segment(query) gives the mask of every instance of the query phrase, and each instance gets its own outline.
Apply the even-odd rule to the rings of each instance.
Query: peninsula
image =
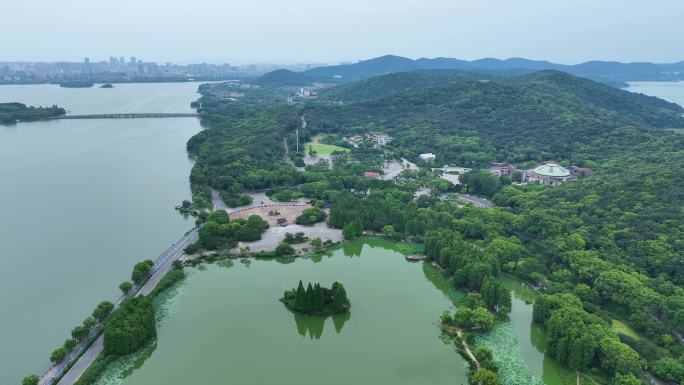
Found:
[[[27,122],[32,121],[45,120],[66,114],[66,110],[55,105],[51,107],[39,107],[27,106],[21,103],[11,102],[13,103],[0,103],[0,124],[7,125],[14,124],[18,122]]]

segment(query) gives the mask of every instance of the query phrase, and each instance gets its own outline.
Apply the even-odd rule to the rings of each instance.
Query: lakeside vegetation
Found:
[[[156,328],[153,305],[151,299],[145,296],[138,296],[132,298],[126,299],[119,308],[108,321],[103,331],[104,339],[104,347],[103,354],[108,355],[118,356],[135,352],[151,339],[156,336]]]
[[[67,112],[63,109],[54,105],[51,107],[39,107],[27,106],[21,103],[0,103],[0,124],[7,125],[15,124],[18,122],[26,122],[42,120],[47,120],[51,118],[63,115]]]

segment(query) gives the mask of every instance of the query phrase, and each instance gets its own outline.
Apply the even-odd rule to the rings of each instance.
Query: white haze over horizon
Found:
[[[684,60],[681,38],[684,34],[684,1],[680,0],[490,0],[240,0],[129,0],[107,1],[79,0],[0,0],[3,16],[0,26],[0,61],[82,61],[85,56],[93,61],[106,60],[111,56],[135,57],[148,61],[183,63],[333,63],[358,60],[389,54],[411,57],[453,57],[463,59],[522,57],[571,64],[592,60],[671,62]]]

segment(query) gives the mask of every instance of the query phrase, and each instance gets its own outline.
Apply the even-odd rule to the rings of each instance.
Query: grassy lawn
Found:
[[[612,329],[615,333],[627,335],[635,339],[636,340],[640,340],[640,336],[631,328],[627,325],[621,321],[614,319],[612,321]]]
[[[316,153],[320,155],[329,155],[336,151],[345,152],[350,152],[350,149],[334,145],[324,144],[320,143],[321,137],[320,135],[317,135],[311,139],[314,141],[305,144],[305,148],[309,153],[313,150]]]
[[[309,151],[313,150],[320,155],[329,155],[336,151],[345,152],[350,152],[350,149],[338,146],[318,143],[307,143],[307,150]]]

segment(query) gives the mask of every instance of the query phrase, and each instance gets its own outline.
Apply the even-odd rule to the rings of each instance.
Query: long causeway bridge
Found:
[[[54,365],[41,376],[38,385],[73,385],[102,352],[104,347],[104,338],[102,333],[105,320],[96,325],[85,340],[77,345],[62,362]],[[143,285],[135,285],[130,292],[119,297],[114,304],[116,310],[126,298],[140,295],[149,295],[166,273],[170,271],[175,261],[185,255],[184,248],[198,240],[199,227],[194,227],[155,259],[148,279]]]
[[[148,118],[168,118],[191,117],[199,117],[199,114],[195,113],[114,113],[112,114],[98,114],[76,115],[64,115],[51,118],[54,119],[125,119]]]

